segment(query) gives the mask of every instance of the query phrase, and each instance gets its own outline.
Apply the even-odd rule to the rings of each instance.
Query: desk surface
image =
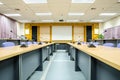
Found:
[[[18,55],[23,54],[30,51],[44,47],[50,45],[54,43],[47,43],[49,44],[44,44],[40,45],[36,44],[29,45],[28,47],[24,48],[20,48],[20,46],[7,47],[1,48],[0,49],[0,61],[13,57]]]
[[[88,48],[87,45],[80,45],[69,43],[68,44],[80,50],[93,57],[109,65],[118,70],[120,70],[120,48],[107,47],[103,46],[98,46],[95,48]]]

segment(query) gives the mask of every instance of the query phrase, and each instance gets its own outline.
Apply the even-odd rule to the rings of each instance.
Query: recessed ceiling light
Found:
[[[3,15],[10,16],[22,16],[19,14],[5,14]]]
[[[98,15],[102,16],[113,16],[117,14],[118,13],[102,13]]]
[[[91,22],[103,22],[103,20],[91,20]]]
[[[35,13],[36,15],[41,16],[48,16],[53,14],[51,13]]]
[[[0,4],[3,4],[1,1]]]
[[[119,2],[120,2],[120,0],[116,1]]]
[[[54,20],[42,20],[42,22],[54,22]]]
[[[85,14],[83,13],[68,13],[68,15],[73,16],[81,16]]]
[[[94,3],[96,1],[94,0],[72,0],[72,3]]]
[[[80,20],[67,20],[67,22],[78,22]]]
[[[22,0],[27,4],[36,4],[43,3],[47,3],[47,0]]]

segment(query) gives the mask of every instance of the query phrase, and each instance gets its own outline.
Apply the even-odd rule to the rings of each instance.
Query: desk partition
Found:
[[[120,80],[120,62],[119,62],[118,61],[120,61],[119,59],[120,59],[120,55],[119,52],[120,50],[116,48],[112,48],[102,47],[103,46],[99,47],[99,46],[95,48],[89,48],[83,45],[68,44],[70,45],[69,48],[71,48],[70,55],[73,59],[75,56],[75,70],[77,71],[81,71],[85,77],[86,79],[87,80]],[[111,56],[111,53],[114,54],[116,55],[114,56],[115,55]],[[116,60],[116,61],[112,61],[111,59]],[[112,51],[111,49],[115,50],[116,51]],[[118,63],[118,65],[117,63],[116,65],[117,61]],[[110,59],[108,59],[109,57]],[[105,50],[107,51],[104,51]]]
[[[15,56],[14,58],[11,58],[6,60],[0,61],[0,80],[19,80],[18,77],[19,79],[18,74],[19,76],[18,72],[16,75],[17,70],[18,71],[15,67],[18,65],[16,65],[17,63]]]
[[[47,58],[48,60],[50,55],[49,54],[51,48],[50,47],[52,46],[49,46],[54,44],[45,44],[43,45],[32,45],[26,48],[19,48],[19,46],[11,47],[4,48],[0,48],[1,53],[0,54],[0,80],[25,80],[29,79],[29,78],[35,70],[37,70],[42,71],[43,69],[43,63]],[[9,51],[6,51],[4,50],[8,50]],[[12,50],[9,50],[10,48]],[[11,51],[14,50],[13,52]],[[15,50],[16,48],[16,52]]]

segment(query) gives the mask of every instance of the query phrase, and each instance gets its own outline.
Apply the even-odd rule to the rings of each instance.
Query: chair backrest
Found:
[[[37,42],[33,42],[33,44],[37,44]]]
[[[104,43],[103,46],[114,47],[114,44],[112,43]]]
[[[119,44],[118,42],[117,47],[120,48],[120,43]]]
[[[13,42],[4,42],[3,44],[2,42],[2,47],[4,47],[15,46],[15,43]]]
[[[93,42],[94,45],[100,45],[100,43],[98,42]]]
[[[23,45],[21,44],[26,44],[26,42],[22,42],[19,44]]]
[[[31,45],[33,43],[29,41],[28,43],[27,41],[27,45]]]

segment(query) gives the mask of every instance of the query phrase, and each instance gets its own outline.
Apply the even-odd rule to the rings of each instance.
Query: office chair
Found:
[[[98,42],[93,42],[94,45],[100,45],[100,43]]]
[[[21,44],[26,44],[26,42],[22,42],[19,44],[23,45]]]
[[[15,46],[15,43],[13,42],[4,42],[3,44],[2,42],[2,47],[4,47]]]
[[[112,43],[104,43],[103,46],[114,47],[114,44]]]
[[[33,44],[39,44],[37,42],[33,42]]]
[[[120,43],[119,44],[118,42],[117,47],[120,48]]]
[[[33,43],[29,41],[28,40],[27,45],[31,45]]]

